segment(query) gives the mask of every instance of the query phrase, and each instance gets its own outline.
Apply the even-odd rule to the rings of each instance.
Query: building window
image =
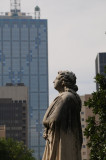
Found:
[[[21,44],[21,56],[22,58],[26,58],[26,57],[29,52],[29,47],[28,49],[29,45],[28,47],[28,41],[22,41]]]
[[[83,155],[86,155],[86,152],[83,152]]]
[[[22,29],[21,27],[21,40],[23,41],[28,40],[28,27],[27,29],[24,25]]]
[[[45,112],[46,111],[40,111],[40,123],[42,123]]]
[[[20,45],[19,41],[12,41],[12,57],[19,58],[20,52]]]
[[[47,51],[46,44],[47,46],[46,42],[41,42],[41,44],[39,46],[39,57],[45,57],[46,58]]]
[[[86,125],[82,125],[82,128],[86,127],[84,126]]]
[[[13,28],[12,31],[12,40],[19,40],[19,29],[17,28]]]
[[[35,129],[31,129],[31,138],[32,136],[31,141],[31,146],[33,147],[38,146],[38,134]]]
[[[38,93],[31,93],[31,105],[32,109],[38,109]]]
[[[46,109],[48,106],[48,94],[46,93],[40,93],[40,109]]]
[[[81,114],[84,114],[84,112],[81,112]]]
[[[7,59],[8,56],[9,57],[11,57],[11,45],[9,41],[4,41],[3,44],[3,53]],[[1,44],[0,43],[0,45],[1,45]],[[2,54],[2,51],[1,52]]]
[[[40,79],[39,81],[40,85],[40,92],[46,92],[47,90],[47,76],[40,76],[39,80]]]
[[[46,74],[47,72],[47,62],[46,58],[42,58],[44,59],[40,59],[39,64],[39,70],[40,74]]]
[[[38,77],[36,76],[31,76],[31,92],[38,92]]]
[[[45,141],[43,137],[42,136],[41,134],[40,141],[40,145],[43,146],[45,145]]]
[[[3,27],[3,40],[10,40],[10,29],[7,24]]]
[[[33,58],[31,63],[30,64],[30,68],[32,76],[33,74],[37,74],[38,72],[38,60]]]
[[[84,121],[84,118],[82,118],[82,121]]]
[[[81,147],[86,148],[86,146],[84,145]]]

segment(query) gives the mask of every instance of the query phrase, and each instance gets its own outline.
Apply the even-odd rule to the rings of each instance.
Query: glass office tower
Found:
[[[98,52],[95,62],[95,66],[96,74],[99,74],[97,73],[101,74],[106,75],[104,71],[105,71],[106,61],[106,52],[100,52],[99,54]],[[99,87],[97,83],[96,85],[96,89],[98,90],[98,86]]]
[[[29,147],[35,151],[35,157],[39,160],[41,159],[44,149],[45,142],[42,137],[42,120],[45,112],[48,105],[48,48],[47,25],[47,20],[43,19],[34,19],[33,20],[31,16],[26,16],[25,13],[21,13],[20,10],[18,14],[6,13],[4,14],[6,15],[0,15],[0,86],[3,86],[7,84],[5,83],[13,83],[11,84],[23,83],[28,87],[29,93]]]
[[[104,74],[105,68],[104,68],[106,65],[106,52],[100,52],[102,53],[98,53],[95,61],[96,75],[97,73]]]

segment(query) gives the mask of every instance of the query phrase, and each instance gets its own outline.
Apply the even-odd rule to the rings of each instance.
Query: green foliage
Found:
[[[90,160],[106,160],[106,76],[104,75],[97,74],[96,79],[95,77],[96,83],[100,84],[99,85],[99,90],[93,93],[92,94],[92,98],[90,98],[86,103],[85,101],[85,106],[86,106],[91,109],[92,109],[93,113],[93,115],[92,117],[88,117],[87,122],[88,125],[87,126],[85,129],[84,134],[88,139],[89,140],[87,145],[90,149]]]
[[[32,150],[28,149],[23,143],[23,142],[14,141],[13,139],[7,139],[7,140],[2,138],[1,140],[0,138],[0,160],[35,160],[35,159],[32,155]]]

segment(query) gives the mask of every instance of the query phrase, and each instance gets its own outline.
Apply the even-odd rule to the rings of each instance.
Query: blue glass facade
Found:
[[[99,74],[97,73],[101,74],[106,75],[105,71],[106,61],[106,52],[100,52],[99,54],[98,52],[95,62],[95,66],[96,74]],[[96,88],[98,91],[99,86],[100,85],[96,84]]]
[[[48,105],[48,49],[47,28],[47,20],[37,19],[10,19],[6,18],[8,19],[0,19],[0,86],[2,86],[6,84],[7,83],[14,83],[12,84],[20,83],[24,83],[27,87],[28,85],[29,95],[29,147],[33,149],[35,152],[35,157],[39,160],[41,159],[43,153],[45,142],[42,137],[42,119],[46,109]]]
[[[104,74],[105,68],[104,68],[106,65],[106,52],[100,52],[102,53],[98,53],[98,54],[95,61],[96,71],[96,75],[97,73]]]

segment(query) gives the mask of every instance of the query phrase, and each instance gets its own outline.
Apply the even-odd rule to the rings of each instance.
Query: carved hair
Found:
[[[75,91],[79,90],[78,89],[77,85],[76,84],[76,77],[74,73],[73,72],[65,71],[59,71],[58,73],[60,76],[60,80],[64,81],[64,84],[67,88],[72,89]]]

